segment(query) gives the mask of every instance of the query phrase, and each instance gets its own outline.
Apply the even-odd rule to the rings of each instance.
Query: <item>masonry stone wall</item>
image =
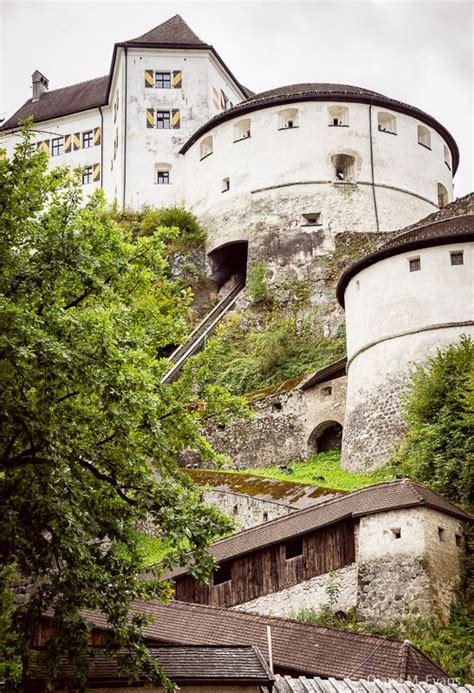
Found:
[[[234,607],[235,610],[250,612],[280,617],[294,617],[303,610],[311,609],[318,613],[324,606],[329,606],[330,600],[329,593],[332,585],[337,586],[337,595],[331,605],[333,610],[346,612],[357,606],[358,579],[358,565],[354,563],[330,573],[324,574],[275,593],[269,594]]]
[[[319,427],[321,431],[325,423],[334,422],[342,424],[344,415],[346,377],[342,376],[316,385],[305,390],[297,388],[290,391],[265,397],[250,404],[254,415],[254,420],[234,418],[224,429],[212,425],[205,433],[217,452],[228,455],[237,467],[262,467],[285,464],[297,460],[304,460],[314,451],[311,446],[311,434]],[[329,387],[332,391],[327,395]]]
[[[216,490],[206,490],[203,495],[205,503],[211,503],[215,505],[225,514],[232,518],[236,523],[236,527],[235,531],[241,531],[286,515],[294,511],[290,506],[272,501],[256,498],[249,495]]]

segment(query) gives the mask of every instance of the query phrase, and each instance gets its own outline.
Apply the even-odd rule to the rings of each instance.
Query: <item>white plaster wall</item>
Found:
[[[362,270],[350,280],[345,292],[345,305],[348,356],[349,362],[358,351],[372,343],[400,333],[446,323],[473,320],[474,256],[474,242],[423,248],[413,252],[405,252],[380,261]],[[464,265],[451,265],[450,252],[464,250]],[[422,269],[410,273],[409,258],[420,257]]]
[[[328,109],[335,103],[317,102],[301,102],[290,105],[299,110],[299,124],[297,128],[278,130],[278,112],[286,106],[273,106],[240,116],[217,125],[203,136],[213,135],[213,154],[200,161],[200,139],[186,152],[186,202],[214,231],[213,245],[247,237],[262,224],[270,225],[280,219],[284,226],[301,223],[301,214],[308,211],[321,212],[324,229],[334,233],[349,230],[376,231],[373,195],[371,185],[369,106],[364,104],[349,104],[349,127],[328,127]],[[451,173],[444,162],[443,140],[432,130],[432,151],[428,150],[417,143],[417,120],[409,116],[397,113],[398,135],[390,135],[377,130],[377,108],[372,111],[372,131],[375,181],[381,231],[404,227],[437,209],[437,183],[441,181],[452,195]],[[357,186],[335,183],[331,155],[343,153],[355,156]],[[234,125],[244,118],[251,118],[251,137],[234,143]],[[224,177],[230,177],[230,190],[222,193],[221,184]],[[242,209],[247,217],[247,224],[242,224]],[[272,191],[260,189],[285,185]]]
[[[338,594],[332,607],[334,611],[347,611],[357,606],[357,585],[358,571],[357,564],[353,563],[330,573],[326,573],[275,593],[269,594],[231,608],[236,610],[280,617],[295,617],[302,609],[311,609],[317,612],[329,604],[329,595],[328,590],[329,584],[336,586],[338,590]]]

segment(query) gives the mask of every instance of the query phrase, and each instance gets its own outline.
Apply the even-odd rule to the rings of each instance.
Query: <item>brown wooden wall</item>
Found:
[[[231,560],[231,580],[214,586],[212,577],[208,585],[199,583],[188,575],[175,579],[175,598],[180,601],[227,607],[246,602],[269,593],[276,592],[324,573],[338,569],[355,561],[354,524],[352,520],[346,520],[331,526],[314,531],[303,536],[303,555],[286,560],[285,543],[276,544]]]

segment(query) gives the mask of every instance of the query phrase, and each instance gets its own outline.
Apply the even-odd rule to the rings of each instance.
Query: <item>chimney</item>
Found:
[[[32,74],[32,86],[33,92],[32,97],[33,101],[37,101],[41,96],[44,92],[45,93],[48,89],[49,80],[37,70]]]

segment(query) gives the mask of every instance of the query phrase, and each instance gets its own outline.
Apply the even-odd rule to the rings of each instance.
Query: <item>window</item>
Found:
[[[285,543],[285,555],[286,561],[303,555],[303,542],[301,537],[296,538],[291,540]]]
[[[156,71],[155,74],[155,87],[158,88],[167,89],[171,88],[171,72],[164,72]]]
[[[328,125],[331,127],[347,127],[349,124],[349,112],[347,107],[341,106],[334,106],[328,108]]]
[[[93,132],[92,130],[90,131],[86,131],[82,133],[82,147],[85,148],[89,148],[93,146]]]
[[[156,111],[156,127],[159,129],[170,129],[171,125],[170,115],[170,111]]]
[[[418,133],[418,143],[426,148],[431,149],[431,134],[429,130],[424,126],[418,125],[417,131]]]
[[[205,158],[213,153],[213,140],[212,136],[208,136],[201,141],[200,148],[200,158],[201,160]]]
[[[92,182],[93,172],[93,168],[92,166],[88,166],[83,170],[82,175],[82,185],[88,184]]]
[[[346,182],[352,182],[354,177],[354,170],[355,158],[352,156],[343,154],[339,154],[332,157],[332,162],[334,167],[334,171],[335,177],[337,181]]]
[[[157,184],[169,184],[170,182],[170,175],[169,170],[158,170],[157,175]]]
[[[245,119],[240,121],[234,125],[234,142],[235,142],[250,138],[251,134],[251,123],[250,119]]]
[[[230,180],[227,176],[227,178],[222,179],[221,192],[225,192],[229,190],[230,188]]]
[[[63,139],[64,138],[61,137],[57,138],[53,138],[51,142],[51,155],[53,156],[57,156],[63,153]]]
[[[273,402],[271,406],[272,411],[274,411],[278,412],[282,411],[282,403],[280,402]]]
[[[448,192],[446,188],[442,184],[438,183],[437,188],[438,200],[438,204],[439,208],[441,208],[445,207],[448,203]]]
[[[440,542],[444,542],[445,540],[445,528],[441,527],[438,527],[438,537]]]
[[[236,515],[238,514],[238,504],[235,504],[233,507],[233,514]]]
[[[462,547],[462,535],[457,533],[455,535],[455,542],[457,547]]]
[[[451,171],[451,158],[449,149],[445,144],[444,147],[444,162],[448,169]]]
[[[268,513],[269,512],[265,511],[263,513],[263,522],[267,522],[268,520]]]
[[[383,112],[378,112],[378,130],[385,133],[396,134],[396,117],[389,113]]]
[[[321,213],[304,213],[306,214],[302,214],[303,220],[303,221],[301,225],[306,226],[320,226],[321,224]]]
[[[413,272],[421,270],[421,261],[419,257],[415,258],[409,259],[409,266],[410,272]]]
[[[330,386],[326,386],[328,387],[324,387],[321,389],[321,393],[324,397],[328,397],[332,395],[332,387]]]
[[[290,129],[298,127],[298,109],[294,108],[291,108],[282,110],[278,114],[278,129]]]
[[[225,563],[214,570],[213,579],[214,585],[218,585],[227,582],[231,580],[231,563],[227,562],[229,563]]]
[[[392,534],[392,539],[397,540],[401,538],[401,529],[399,528],[394,528],[391,530]]]
[[[464,263],[463,255],[463,251],[454,251],[450,253],[451,261],[451,265],[463,265]]]

